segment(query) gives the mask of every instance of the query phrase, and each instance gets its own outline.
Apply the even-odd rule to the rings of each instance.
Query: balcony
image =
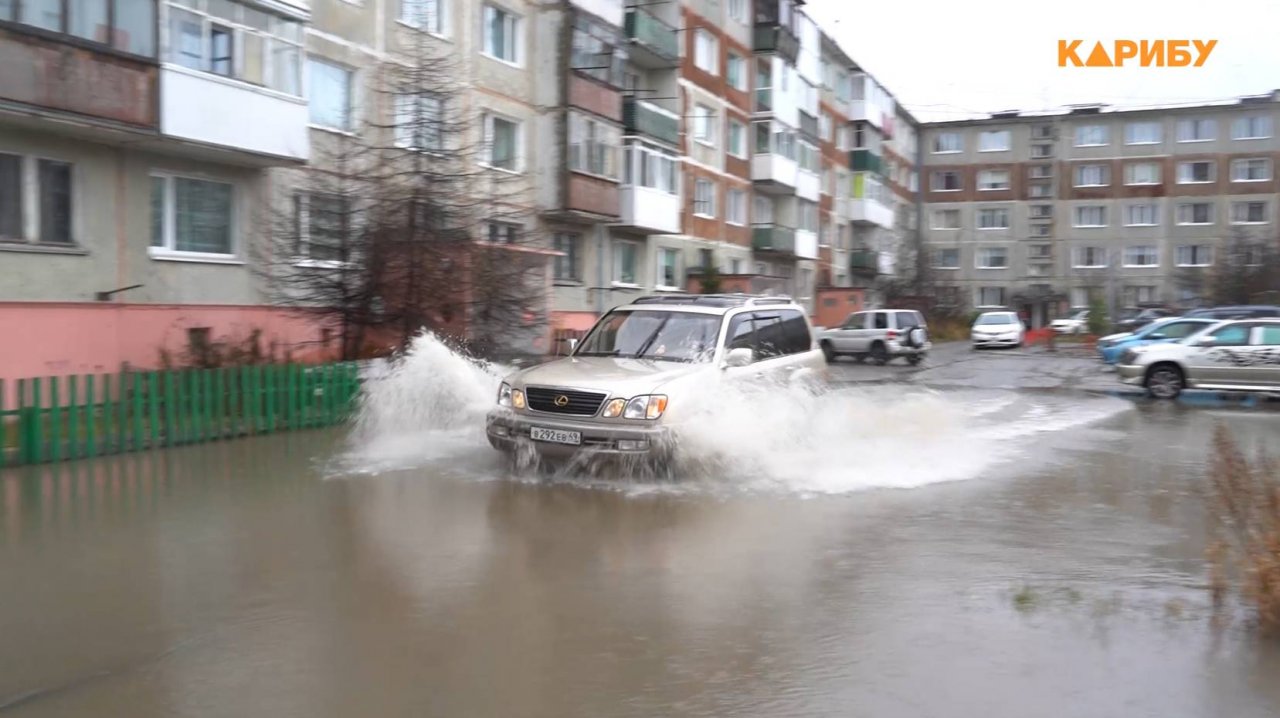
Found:
[[[818,259],[818,236],[816,232],[800,230],[797,230],[795,234],[795,255],[797,259]]]
[[[862,276],[876,276],[879,272],[879,253],[875,251],[867,249],[854,249],[849,252],[849,269],[852,274]]]
[[[775,25],[758,25],[753,28],[753,50],[757,53],[776,53],[788,60],[791,64],[795,64],[799,50],[799,41],[796,35],[789,29]]]
[[[821,188],[821,178],[815,173],[805,170],[801,170],[797,172],[795,189],[795,194],[800,198],[814,202],[818,202]]]
[[[65,114],[83,123],[154,133],[160,126],[157,112],[158,68],[156,61],[149,57],[127,55],[103,45],[100,52],[85,41],[64,42],[48,34],[39,35],[6,28],[0,29],[0,81],[0,100],[38,113]],[[116,40],[127,39],[127,33],[118,30]],[[46,119],[39,126],[52,129]]]
[[[1031,159],[1046,159],[1054,157],[1053,145],[1049,144],[1034,144],[1031,148]]]
[[[890,117],[878,104],[865,100],[855,100],[851,103],[849,121],[865,121],[878,129],[885,129],[890,122]],[[887,135],[891,136],[892,131],[891,127]]]
[[[796,251],[796,233],[794,229],[774,224],[760,224],[752,226],[752,247],[754,251],[794,256]]]
[[[869,150],[862,149],[858,150],[851,150],[849,154],[851,170],[856,171],[867,171],[879,174],[883,174],[883,162],[881,157]]]
[[[642,8],[628,8],[625,15],[624,28],[626,36],[630,42],[630,60],[638,66],[653,69],[677,67],[679,60],[679,41],[676,30]]]
[[[648,102],[631,97],[623,97],[623,124],[626,133],[646,136],[674,146],[679,144],[679,119],[677,115]]]
[[[860,224],[869,224],[888,229],[892,228],[894,224],[894,213],[892,209],[875,200],[854,198],[849,200],[849,221]]]
[[[161,104],[161,133],[167,136],[235,152],[267,164],[305,162],[309,156],[309,117],[307,101],[230,78],[173,65],[163,65],[160,72]],[[228,117],[226,108],[235,108],[234,119]]]
[[[620,187],[619,193],[621,225],[644,234],[678,234],[681,227],[681,199],[679,195],[652,188],[634,185]]]
[[[799,173],[796,161],[779,154],[769,153],[753,155],[751,167],[751,176],[756,189],[762,192],[777,194],[795,194]]]
[[[801,133],[806,135],[815,141],[821,139],[819,136],[818,119],[802,110],[799,113],[799,125]]]

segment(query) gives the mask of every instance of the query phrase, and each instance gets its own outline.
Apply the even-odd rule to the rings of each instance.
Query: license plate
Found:
[[[567,431],[555,430],[537,427],[531,427],[531,439],[538,441],[574,445],[581,445],[581,433],[574,431]]]

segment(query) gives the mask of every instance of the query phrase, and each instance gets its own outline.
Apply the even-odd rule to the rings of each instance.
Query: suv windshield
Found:
[[[709,361],[714,351],[722,319],[720,315],[688,312],[635,310],[637,311],[614,311],[602,318],[583,341],[574,356],[600,356],[693,362]]]
[[[1016,323],[1015,315],[1009,314],[984,314],[979,317],[976,322],[977,325],[995,325],[1012,324]]]

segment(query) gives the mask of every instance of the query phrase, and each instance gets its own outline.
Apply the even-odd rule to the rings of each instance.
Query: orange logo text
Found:
[[[1058,40],[1058,67],[1122,67],[1126,66],[1155,67],[1202,67],[1217,44],[1218,40],[1117,40],[1107,45],[1102,42],[1096,42],[1087,54],[1083,54],[1082,40]]]

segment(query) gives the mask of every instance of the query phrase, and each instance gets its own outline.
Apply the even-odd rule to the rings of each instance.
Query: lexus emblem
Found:
[[[554,400],[554,404],[558,407],[565,407],[569,402],[569,398],[565,395],[557,395]]]

